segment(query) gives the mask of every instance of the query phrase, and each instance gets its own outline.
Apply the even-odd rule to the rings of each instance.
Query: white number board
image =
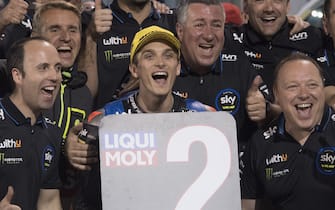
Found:
[[[203,112],[189,113],[136,114],[130,115],[113,115],[103,118],[99,131],[102,201],[104,210],[215,210],[240,210],[241,208],[236,131],[235,121],[230,114],[223,112]]]

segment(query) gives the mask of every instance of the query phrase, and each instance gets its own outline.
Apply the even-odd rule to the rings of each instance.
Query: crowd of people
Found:
[[[98,126],[102,116],[123,113],[147,113],[201,111],[225,111],[232,114],[236,123],[240,167],[242,209],[308,209],[333,210],[331,199],[335,194],[335,162],[334,122],[335,94],[334,50],[335,42],[335,0],[326,0],[324,4],[323,29],[310,26],[297,17],[288,16],[290,0],[244,0],[240,17],[235,17],[239,8],[219,0],[180,0],[177,7],[172,9],[157,1],[145,0],[115,0],[109,5],[100,0],[84,6],[79,1],[36,1],[10,0],[0,9],[0,81],[0,137],[0,210],[17,209],[71,209],[94,210],[101,209],[99,155],[95,144],[84,143],[78,136],[85,122]]]

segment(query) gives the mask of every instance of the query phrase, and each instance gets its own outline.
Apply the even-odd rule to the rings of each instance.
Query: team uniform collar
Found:
[[[251,44],[257,44],[266,42],[279,43],[282,45],[286,45],[288,44],[284,44],[289,42],[288,36],[291,29],[291,28],[287,20],[286,18],[286,20],[278,32],[273,36],[271,40],[266,40],[264,37],[254,30],[250,23],[244,25],[244,26],[246,29],[247,36],[245,36]]]
[[[4,110],[4,111],[11,120],[18,126],[28,124],[26,125],[30,125],[30,118],[26,118],[15,105],[10,99],[9,96],[5,96],[0,102],[0,108]],[[39,125],[45,128],[47,128],[47,124],[44,117],[40,114],[36,121],[35,125]]]
[[[181,58],[181,71],[180,76],[194,75],[198,75],[197,73],[192,70],[190,66],[188,66],[183,57],[182,55]],[[220,74],[222,72],[223,68],[223,64],[221,58],[221,52],[219,57],[213,65],[212,64],[211,71],[207,73],[209,73],[211,72],[215,74]]]
[[[174,93],[172,93],[174,100],[173,106],[171,110],[168,112],[180,112],[180,110],[182,107],[184,111],[187,111],[185,105],[183,104],[185,104],[182,98],[178,96]],[[132,110],[133,110],[134,113],[144,113],[138,105],[136,99],[136,98],[138,95],[138,91],[136,91],[128,97],[128,100]]]

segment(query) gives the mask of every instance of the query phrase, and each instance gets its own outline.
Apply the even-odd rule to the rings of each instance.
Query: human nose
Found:
[[[212,40],[214,36],[213,30],[212,29],[210,25],[206,25],[203,30],[203,35],[206,40]]]
[[[70,39],[70,33],[68,31],[64,30],[62,30],[60,34],[60,39],[64,41],[69,41]]]
[[[308,97],[309,96],[309,92],[308,87],[307,87],[303,85],[301,87],[300,85],[299,92],[299,97],[303,99]]]
[[[155,61],[156,66],[162,67],[165,66],[165,61],[164,56],[157,56],[156,59],[156,63]]]
[[[264,3],[264,10],[267,11],[273,11],[273,0],[265,0]]]
[[[59,67],[52,67],[51,71],[49,71],[49,79],[54,82],[56,83],[60,83],[62,79],[61,71]]]

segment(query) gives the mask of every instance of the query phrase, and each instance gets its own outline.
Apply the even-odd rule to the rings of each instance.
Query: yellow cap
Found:
[[[131,45],[130,56],[130,63],[133,63],[134,56],[138,51],[140,49],[147,44],[153,41],[158,40],[164,40],[171,44],[177,51],[178,52],[178,56],[180,56],[180,44],[179,40],[175,37],[173,33],[168,30],[165,29],[158,26],[151,26],[141,30],[136,33]]]

